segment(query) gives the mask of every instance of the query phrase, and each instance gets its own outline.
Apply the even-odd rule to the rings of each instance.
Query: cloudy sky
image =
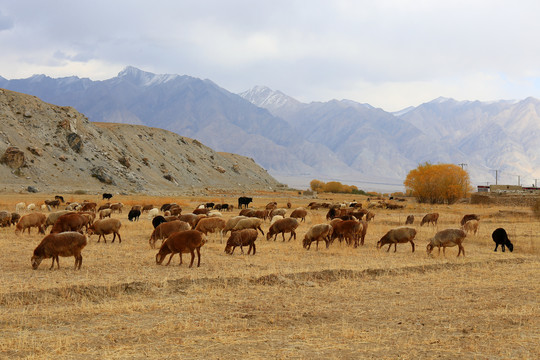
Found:
[[[45,74],[52,77],[77,76],[100,80],[112,78],[128,64],[158,74],[171,73],[209,79],[231,92],[240,92],[257,85],[266,85],[305,102],[349,99],[393,111],[420,104],[441,96],[464,100],[522,99],[529,96],[540,97],[540,1],[514,0],[465,1],[393,0],[311,0],[299,1],[215,0],[93,1],[71,0],[0,0],[0,76],[9,79],[25,78],[35,74]]]

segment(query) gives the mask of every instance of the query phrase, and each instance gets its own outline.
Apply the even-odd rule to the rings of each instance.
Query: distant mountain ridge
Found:
[[[33,95],[53,104],[72,106],[89,117],[90,121],[138,124],[166,129],[193,138],[218,151],[232,152],[251,157],[279,180],[297,181],[294,185],[307,185],[310,179],[337,180],[368,189],[376,186],[363,184],[390,183],[394,189],[399,188],[408,172],[422,162],[467,164],[473,183],[494,182],[494,169],[499,170],[499,182],[515,183],[518,174],[524,179],[540,178],[540,158],[536,155],[540,149],[540,102],[533,98],[517,101],[500,101],[487,103],[476,101],[458,101],[446,98],[439,98],[419,106],[392,113],[364,104],[349,100],[303,103],[281,92],[258,86],[240,94],[234,94],[220,87],[213,82],[184,75],[157,75],[128,66],[115,77],[102,81],[71,77],[55,79],[38,74],[27,79],[9,80],[0,77],[0,87]]]

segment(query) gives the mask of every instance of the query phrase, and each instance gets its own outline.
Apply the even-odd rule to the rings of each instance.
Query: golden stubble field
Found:
[[[112,215],[122,220],[122,243],[97,243],[97,236],[92,236],[83,252],[82,270],[74,271],[74,258],[60,258],[61,269],[49,270],[51,259],[44,260],[38,270],[31,270],[30,257],[43,235],[14,236],[14,228],[0,228],[0,309],[1,315],[0,358],[82,358],[124,359],[169,358],[237,359],[242,358],[398,358],[411,359],[426,358],[535,359],[540,356],[539,266],[540,244],[538,237],[539,224],[528,208],[494,207],[476,205],[430,206],[408,201],[404,210],[375,210],[375,220],[370,222],[365,246],[355,249],[336,242],[330,248],[306,251],[301,245],[303,235],[311,225],[325,222],[326,210],[310,211],[305,223],[300,225],[296,242],[269,241],[259,234],[256,256],[242,255],[238,248],[233,256],[224,253],[224,245],[214,233],[202,249],[201,268],[188,268],[190,254],[184,254],[184,265],[178,266],[179,258],[175,257],[169,266],[155,265],[156,250],[147,245],[152,226],[146,215],[133,224],[127,220],[127,210],[135,204],[178,202],[187,214],[200,203],[210,201],[236,204],[236,196],[169,198],[117,196],[112,199],[125,203],[124,213]],[[440,213],[438,230],[457,226],[464,213],[478,213],[482,218],[479,233],[464,240],[466,257],[456,258],[457,248],[448,248],[446,256],[426,256],[427,239],[437,231],[432,227],[419,227],[421,216],[434,210]],[[403,225],[408,214],[415,214],[417,251],[412,254],[410,244],[399,244],[396,252],[376,249],[375,243],[389,229]],[[292,194],[255,194],[253,207],[262,208],[271,200],[282,208],[289,198],[294,207],[305,206],[314,199],[296,197]],[[496,227],[505,227],[515,247],[514,253],[493,252],[491,233]],[[0,210],[13,210],[18,201],[39,203],[55,195],[0,195]],[[317,201],[366,200],[357,196],[321,196]],[[97,195],[67,195],[66,201],[89,200],[103,203]],[[239,214],[237,209],[223,213],[226,218]],[[266,233],[268,220],[262,228]]]

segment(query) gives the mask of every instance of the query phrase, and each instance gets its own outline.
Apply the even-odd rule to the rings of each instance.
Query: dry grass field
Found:
[[[153,228],[146,214],[133,224],[126,219],[130,205],[151,203],[157,205],[173,201],[181,204],[184,214],[206,201],[236,203],[236,196],[176,198],[131,197],[118,195],[111,200],[125,203],[124,213],[112,215],[122,220],[122,243],[97,243],[97,236],[91,236],[83,254],[82,270],[75,271],[73,258],[60,258],[60,269],[48,270],[52,260],[46,259],[36,271],[31,269],[30,256],[43,237],[35,232],[15,237],[14,228],[0,228],[0,329],[0,358],[111,359],[181,358],[226,359],[250,358],[401,359],[435,358],[498,359],[536,359],[540,357],[540,257],[539,223],[528,208],[507,208],[462,204],[450,206],[428,206],[408,201],[404,210],[375,210],[375,220],[370,222],[365,245],[356,249],[337,243],[306,251],[300,243],[310,225],[325,222],[326,210],[310,211],[306,223],[299,226],[297,239],[290,242],[270,241],[259,235],[256,256],[241,254],[238,248],[232,256],[224,253],[224,245],[214,233],[203,247],[200,268],[188,268],[190,256],[186,253],[181,267],[177,255],[168,267],[155,264],[156,249],[149,248],[148,239]],[[438,230],[457,226],[464,213],[477,213],[482,217],[478,236],[468,236],[464,243],[466,257],[456,258],[457,248],[448,248],[445,256],[426,256],[426,242],[436,231],[434,227],[419,226],[421,216],[434,210],[440,213]],[[410,244],[399,244],[396,252],[376,249],[375,243],[389,229],[403,225],[408,214],[415,214],[417,250],[412,254]],[[305,206],[313,199],[296,197],[292,194],[267,193],[255,195],[253,205],[258,208],[275,199],[282,208],[289,198],[294,207]],[[14,210],[18,201],[39,203],[55,194],[0,194],[0,210]],[[514,252],[493,252],[491,233],[496,227],[505,227],[515,247]],[[96,195],[67,195],[68,202],[87,199],[102,203]],[[352,196],[330,196],[333,201],[352,200]],[[223,213],[226,218],[239,214],[236,209],[231,213]],[[268,220],[262,228],[266,233]]]

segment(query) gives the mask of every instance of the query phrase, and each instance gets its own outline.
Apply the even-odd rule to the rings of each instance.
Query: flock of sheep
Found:
[[[200,266],[200,248],[207,242],[208,233],[220,233],[221,243],[225,234],[231,233],[226,243],[225,252],[232,255],[236,247],[249,247],[248,254],[257,252],[255,242],[260,232],[264,236],[264,231],[261,227],[266,219],[271,221],[265,239],[275,241],[280,233],[284,242],[286,233],[290,233],[288,240],[296,239],[296,229],[304,221],[309,212],[303,208],[294,209],[287,218],[286,212],[291,208],[291,204],[287,202],[287,208],[278,208],[276,202],[271,202],[263,209],[247,208],[251,198],[241,197],[239,201],[240,214],[225,220],[221,212],[213,209],[215,204],[211,203],[202,204],[191,213],[182,214],[182,209],[176,204],[164,204],[159,210],[152,205],[140,206],[133,206],[128,215],[129,221],[138,221],[141,213],[147,212],[154,228],[149,239],[150,246],[154,248],[157,240],[163,240],[155,259],[157,264],[161,264],[169,254],[168,265],[175,254],[179,254],[182,265],[182,253],[191,253],[190,267],[192,268],[196,252],[198,259],[197,266]],[[107,203],[99,207],[93,202],[74,203],[66,204],[66,210],[58,210],[64,199],[57,195],[54,201],[45,201],[45,209],[58,209],[48,215],[38,212],[31,212],[23,216],[18,215],[22,210],[33,211],[36,205],[20,203],[16,205],[16,212],[0,211],[0,226],[9,226],[15,223],[15,234],[21,234],[35,226],[42,235],[52,225],[50,234],[45,236],[39,245],[35,248],[31,261],[32,267],[36,270],[44,258],[52,258],[51,270],[56,262],[59,269],[59,256],[75,256],[75,269],[80,269],[82,264],[81,250],[88,244],[84,231],[89,235],[98,234],[98,242],[103,238],[106,243],[105,235],[113,234],[112,243],[118,236],[118,242],[122,241],[119,231],[122,225],[120,219],[110,217],[113,212],[122,213],[123,203]],[[352,203],[347,206],[330,206],[327,215],[328,223],[315,224],[306,231],[302,244],[308,251],[312,243],[316,242],[317,249],[320,242],[324,241],[327,248],[337,239],[355,247],[363,245],[369,222],[374,219],[374,213],[360,208],[362,204]],[[461,221],[461,228],[447,229],[439,231],[430,239],[426,250],[430,255],[435,247],[445,253],[446,247],[459,246],[458,256],[466,254],[462,243],[468,233],[478,231],[479,217],[474,214],[467,214]],[[384,234],[377,243],[377,248],[388,245],[387,253],[393,244],[397,251],[397,244],[410,242],[414,253],[415,249],[414,240],[417,232],[414,228],[405,226],[393,229]],[[506,247],[513,252],[513,246],[503,228],[497,228],[491,236],[496,244],[495,252],[500,244],[504,252]],[[422,218],[420,225],[429,224],[437,225],[439,213],[429,213]],[[404,225],[414,224],[414,216],[409,215]],[[316,208],[313,203],[307,206],[312,209]],[[219,208],[232,209],[233,205]]]

